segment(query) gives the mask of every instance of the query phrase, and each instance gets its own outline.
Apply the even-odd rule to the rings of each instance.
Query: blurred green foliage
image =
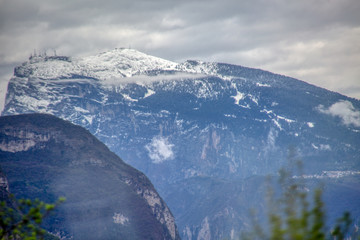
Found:
[[[57,239],[56,237],[49,234],[40,226],[44,218],[48,216],[58,205],[65,201],[65,198],[61,197],[53,204],[48,204],[43,202],[38,199],[33,200],[27,199],[22,199],[16,200],[12,195],[10,198],[11,201],[0,201],[0,239],[23,239],[27,240],[46,239]]]
[[[269,178],[269,183],[267,195],[267,221],[260,222],[254,220],[251,232],[242,233],[242,239],[247,240],[328,240],[351,240],[360,239],[359,229],[353,221],[349,212],[345,212],[341,218],[339,218],[333,227],[328,227],[327,222],[325,208],[322,198],[322,191],[320,187],[316,188],[315,190],[311,190],[305,185],[305,181],[302,177],[302,161],[296,158],[296,154],[295,149],[290,149],[288,158],[289,162],[288,166],[283,168],[279,171],[277,184],[278,188],[274,188],[274,182],[272,178]]]

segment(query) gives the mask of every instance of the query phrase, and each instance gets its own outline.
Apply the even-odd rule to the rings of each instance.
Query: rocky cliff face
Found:
[[[179,239],[175,221],[169,209],[145,175],[126,164],[86,130],[49,115],[37,114],[0,117],[0,165],[7,177],[1,178],[1,187],[10,188],[12,193],[18,198],[36,198],[49,202],[54,201],[61,196],[65,196],[67,200],[53,215],[46,219],[44,226],[47,230],[66,238],[85,239]]]
[[[34,58],[15,69],[14,77],[9,82],[4,115],[34,112],[50,113],[85,127],[128,163],[147,175],[173,211],[184,239],[196,239],[199,235],[213,239],[229,238],[236,235],[248,222],[243,216],[250,205],[247,201],[233,202],[241,195],[249,196],[235,185],[246,179],[275,173],[286,161],[289,147],[296,147],[298,156],[303,160],[306,174],[320,177],[324,171],[333,172],[360,171],[360,147],[360,101],[287,77],[256,69],[226,64],[189,61],[179,64],[157,58],[129,49],[117,49],[86,58]],[[261,198],[254,197],[256,206]],[[212,186],[221,186],[214,192]],[[236,218],[240,224],[234,224]]]
[[[9,199],[9,188],[8,181],[6,176],[2,171],[0,168],[0,200],[3,201],[8,201]]]

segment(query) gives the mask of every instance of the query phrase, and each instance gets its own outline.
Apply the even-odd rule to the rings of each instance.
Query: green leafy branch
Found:
[[[326,223],[326,216],[324,207],[324,203],[322,199],[322,192],[321,188],[317,188],[312,192],[306,188],[304,181],[301,177],[294,177],[296,169],[298,173],[297,176],[302,176],[302,164],[300,160],[295,159],[295,153],[290,150],[289,163],[289,167],[279,170],[279,181],[280,191],[273,190],[271,178],[269,182],[267,197],[267,211],[268,223],[265,228],[257,222],[253,223],[253,228],[251,232],[243,234],[242,239],[281,240],[328,240],[360,239],[360,234],[354,225],[349,212],[345,212],[341,218],[339,218],[335,226],[328,230]]]
[[[57,206],[65,201],[65,198],[61,197],[53,204],[44,203],[38,199],[33,200],[27,199],[23,199],[17,200],[12,197],[13,203],[14,204],[10,204],[6,201],[0,201],[0,239],[23,239],[30,240],[43,239],[43,237],[46,233],[46,231],[40,227],[41,224],[44,218],[48,216]]]

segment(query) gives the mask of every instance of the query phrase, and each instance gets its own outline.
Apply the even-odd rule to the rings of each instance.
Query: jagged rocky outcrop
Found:
[[[12,193],[18,198],[37,198],[46,202],[54,202],[60,196],[66,197],[66,202],[59,207],[54,214],[45,219],[44,228],[51,232],[64,238],[83,239],[179,239],[174,217],[165,203],[145,175],[125,163],[85,129],[50,115],[42,114],[21,115],[0,117],[0,165],[6,177],[0,176],[0,187],[6,189],[10,188]]]
[[[0,169],[0,201],[5,201],[11,208],[13,205],[13,201],[11,201],[10,197],[9,186],[8,181],[6,176],[3,172],[1,168]]]
[[[286,162],[289,147],[295,147],[304,164],[306,174],[310,176],[322,176],[324,172],[350,172],[357,173],[360,169],[360,117],[360,101],[306,83],[299,80],[265,71],[227,64],[196,61],[176,63],[144,54],[132,49],[117,49],[85,58],[54,58],[34,57],[17,68],[9,84],[3,115],[36,112],[50,113],[86,128],[128,163],[147,175],[170,207],[176,218],[183,239],[211,238],[218,239],[236,237],[237,233],[250,222],[243,216],[251,206],[248,202],[230,200],[246,198],[252,189],[261,189],[258,185],[242,190],[236,187],[241,181],[249,182],[252,177],[273,174]],[[252,202],[255,206],[260,204],[261,198],[255,196]],[[217,185],[216,191],[211,190]]]

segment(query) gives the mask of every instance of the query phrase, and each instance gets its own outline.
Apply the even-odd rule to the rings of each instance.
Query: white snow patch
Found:
[[[332,105],[328,108],[326,108],[322,105],[319,105],[317,108],[318,111],[322,113],[341,118],[343,124],[348,126],[352,125],[356,127],[360,127],[360,111],[354,107],[352,103],[350,101],[340,100]]]
[[[116,49],[111,51],[98,54],[99,55],[86,57],[87,58],[78,59],[77,63],[81,70],[90,70],[87,74],[91,76],[102,80],[113,79],[120,79],[123,77],[130,77],[136,74],[142,73],[149,70],[162,69],[175,69],[177,63],[172,62],[145,54],[132,49]]]
[[[114,213],[113,220],[114,223],[124,225],[129,222],[129,218],[120,213]]]
[[[253,102],[257,105],[258,105],[258,99],[256,97],[249,94],[248,95]]]
[[[143,98],[146,98],[156,93],[156,92],[151,89],[147,89],[147,91]]]
[[[289,123],[297,122],[295,120],[289,119],[281,116],[277,116],[277,118],[285,121]]]
[[[321,144],[318,146],[313,143],[312,142],[312,147],[317,150],[319,149],[323,151],[329,151],[331,150],[331,146],[327,144]]]
[[[139,100],[131,98],[129,95],[122,93],[123,96],[126,100],[134,102],[137,102]]]
[[[307,124],[309,128],[313,128],[315,126],[314,123],[310,122],[307,122]]]
[[[236,92],[238,93],[234,96],[230,96],[235,99],[235,104],[238,105],[239,105],[240,100],[244,99],[245,97],[246,96],[242,93],[238,91]]]
[[[236,115],[232,114],[224,114],[225,118],[226,117],[236,118]]]
[[[310,179],[314,179],[333,178],[340,178],[348,176],[359,175],[360,175],[360,171],[323,171],[322,173],[318,174],[308,175],[304,175],[306,174],[299,176],[293,176],[293,178],[299,178]]]
[[[272,120],[277,127],[281,130],[283,130],[283,129],[279,123],[279,122],[274,119],[272,119]]]
[[[312,143],[312,147],[315,149],[319,149],[319,147]]]
[[[246,105],[237,104],[240,106],[240,107],[248,109],[252,109],[251,108],[248,104]]]
[[[268,84],[256,83],[257,86],[262,87],[270,87],[272,86]]]
[[[75,111],[85,113],[89,113],[89,111],[80,107],[75,106],[75,108],[74,106]]]
[[[157,136],[153,137],[150,143],[145,146],[149,153],[148,152],[149,157],[153,160],[151,161],[156,164],[161,163],[165,161],[170,160],[174,158],[174,153],[172,149],[173,149],[174,145],[170,143],[169,142],[167,138],[160,136]]]
[[[25,67],[29,68],[32,72],[32,76],[44,79],[55,79],[65,77],[70,77],[73,75],[80,75],[91,78],[95,78],[101,80],[105,83],[108,81],[114,83],[123,83],[125,79],[136,75],[137,76],[144,74],[149,71],[161,69],[162,70],[178,70],[178,63],[173,62],[163,59],[151,56],[132,49],[114,49],[114,50],[98,54],[94,56],[80,57],[76,57],[65,60],[54,59],[50,60],[43,57],[38,58],[28,62]],[[199,74],[195,74],[187,73],[193,76]],[[153,79],[148,77],[144,80]]]
[[[86,116],[84,115],[85,120],[90,124],[92,124],[94,116]]]
[[[264,110],[260,110],[260,112],[264,112],[268,115],[273,113],[273,111],[272,110],[262,109]]]

